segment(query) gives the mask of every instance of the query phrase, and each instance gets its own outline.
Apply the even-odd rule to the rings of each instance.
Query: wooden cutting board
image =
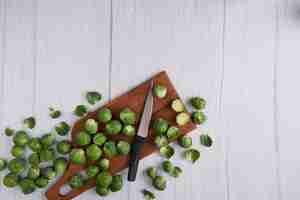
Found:
[[[169,121],[172,125],[176,125],[176,113],[171,109],[170,104],[172,100],[179,97],[177,92],[170,80],[165,71],[164,71],[157,74],[147,81],[121,96],[117,97],[102,107],[107,107],[112,110],[113,118],[117,119],[120,111],[123,107],[128,107],[134,111],[137,115],[137,119],[139,120],[144,107],[144,103],[147,92],[150,85],[150,80],[153,79],[155,84],[161,84],[167,87],[168,93],[166,97],[162,99],[154,98],[154,104],[152,121],[160,117]],[[95,180],[89,180],[81,189],[75,189],[64,195],[60,195],[60,188],[67,183],[70,177],[85,169],[90,163],[84,166],[77,165],[70,163],[66,172],[54,185],[50,187],[46,193],[48,200],[69,200],[94,187],[95,187]],[[113,175],[128,167],[128,156],[117,156],[111,159],[110,171]],[[95,111],[88,113],[85,117],[76,122],[73,127],[71,133],[73,146],[77,145],[74,143],[76,134],[83,129],[84,123],[88,118],[97,118],[97,112],[100,108]],[[142,159],[158,150],[158,149],[153,142],[153,132],[150,127],[148,139],[147,140],[142,149],[140,159]],[[183,135],[186,134],[196,128],[196,125],[191,122],[183,126],[179,127]],[[131,143],[133,139],[123,135],[119,135],[117,136],[109,136],[110,139],[115,140],[125,140]],[[99,126],[99,131],[103,130],[103,126]]]

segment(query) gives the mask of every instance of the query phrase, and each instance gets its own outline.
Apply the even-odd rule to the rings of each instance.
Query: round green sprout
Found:
[[[79,174],[75,174],[77,175],[72,176],[68,182],[69,186],[74,189],[77,189],[83,186],[84,184],[83,177]]]
[[[196,149],[189,149],[185,151],[184,154],[184,158],[187,160],[192,161],[192,163],[195,163],[200,157],[200,152]]]
[[[173,156],[175,152],[173,148],[174,147],[168,146],[164,146],[160,148],[160,154],[164,157],[168,159],[169,159]]]
[[[19,183],[19,185],[24,195],[25,193],[26,195],[34,192],[36,188],[35,183],[34,181],[28,178],[24,178],[26,179],[22,179]]]
[[[17,131],[13,138],[13,142],[17,145],[20,146],[24,146],[28,143],[30,139],[26,132],[24,131]]]
[[[110,158],[110,159],[116,155],[117,155],[117,149],[114,141],[109,141],[105,143],[103,147],[104,154],[109,158]]]
[[[97,160],[101,157],[102,153],[102,150],[95,144],[90,145],[86,150],[86,153],[87,157],[89,160],[93,160],[93,161]]]
[[[30,154],[30,156],[28,157],[28,161],[30,165],[34,166],[38,166],[40,163],[40,157],[38,153],[34,153]]]
[[[136,133],[135,127],[131,125],[125,125],[123,128],[122,133],[130,137],[133,137]]]
[[[96,192],[99,196],[104,197],[104,196],[108,196],[108,195],[110,192],[109,188],[107,188],[96,186]]]
[[[35,127],[36,123],[35,118],[33,117],[29,117],[25,119],[24,120],[23,122],[26,128],[33,129]]]
[[[85,129],[88,133],[92,134],[96,134],[98,129],[98,123],[93,119],[88,119],[85,123]]]
[[[212,138],[208,135],[206,134],[204,134],[200,136],[200,140],[201,144],[207,147],[211,147],[213,143],[213,142]]]
[[[0,159],[0,171],[4,171],[2,170],[6,169],[7,165],[7,161],[5,159],[1,158]]]
[[[148,176],[152,179],[154,179],[157,175],[157,169],[154,167],[149,167],[146,172]]]
[[[188,136],[183,136],[179,139],[179,143],[181,147],[186,148],[190,148],[192,145],[192,138]]]
[[[107,138],[103,133],[97,133],[93,138],[93,143],[99,146],[101,146],[106,142]]]
[[[53,167],[45,167],[47,168],[43,168],[41,171],[42,175],[48,179],[51,180],[55,178],[57,174],[56,173],[56,172]]]
[[[4,132],[6,136],[13,136],[15,132],[15,130],[8,127],[6,128],[5,128]]]
[[[77,106],[76,106],[74,110],[74,114],[79,117],[82,117],[87,113],[88,109],[85,105],[79,105]]]
[[[120,155],[127,155],[130,151],[130,144],[127,142],[123,141],[119,141],[117,145],[117,151],[118,151]]]
[[[206,116],[203,112],[199,111],[195,111],[197,112],[193,112],[192,117],[193,122],[196,124],[201,124],[205,122],[206,120]]]
[[[40,155],[40,161],[43,162],[53,161],[55,157],[55,151],[51,148],[47,149],[45,149],[41,150]]]
[[[103,108],[99,110],[98,115],[98,119],[100,123],[106,123],[112,119],[112,113],[110,109],[106,108]]]
[[[10,160],[8,164],[8,168],[12,173],[19,174],[23,172],[25,170],[26,166],[26,160],[18,158]]]
[[[173,141],[177,139],[180,135],[181,134],[179,130],[180,129],[174,126],[170,126],[168,129],[167,133],[166,134],[169,141]]]
[[[53,119],[59,118],[61,115],[61,111],[57,110],[53,109],[55,108],[49,107],[49,116]]]
[[[171,108],[176,112],[179,113],[185,111],[185,107],[183,103],[180,99],[177,99],[173,100],[171,104]]]
[[[184,112],[177,114],[176,119],[176,123],[180,126],[182,126],[186,124],[190,121],[190,115],[187,113]]]
[[[70,160],[75,164],[82,165],[86,163],[86,160],[85,151],[82,149],[75,148],[74,150],[73,148],[70,154]]]
[[[155,200],[156,198],[154,194],[153,192],[152,194],[152,192],[145,189],[142,191],[142,192],[145,199],[146,200]]]
[[[168,128],[168,126],[169,126],[167,121],[161,118],[159,118],[155,120],[153,126],[154,130],[157,135],[161,135],[165,133],[166,133],[166,132]]]
[[[121,190],[123,186],[123,180],[121,175],[116,175],[112,177],[112,183],[110,185],[110,189],[112,192],[116,192]]]
[[[61,140],[63,141],[58,142],[56,146],[56,148],[57,152],[63,155],[65,155],[71,152],[71,150],[72,146],[70,142],[66,140]]]
[[[3,180],[3,185],[9,188],[11,188],[17,186],[19,181],[19,176],[16,174],[14,173],[10,173],[6,175]]]
[[[86,169],[86,173],[88,177],[89,178],[93,178],[100,172],[100,168],[96,165],[91,165]]]
[[[173,164],[168,160],[167,160],[163,162],[162,165],[162,169],[167,173],[171,173],[174,168]]]
[[[131,125],[135,124],[136,120],[136,114],[129,108],[125,108],[121,110],[120,114],[120,118],[122,122],[126,125]]]
[[[11,152],[11,153],[14,157],[19,158],[23,157],[23,156],[25,152],[25,147],[15,145],[15,146],[12,147]]]
[[[99,92],[95,91],[91,91],[86,93],[86,98],[89,104],[93,105],[100,101],[102,97],[102,96]]]
[[[64,121],[61,122],[55,126],[55,131],[56,131],[58,135],[62,136],[66,136],[70,130],[70,128],[69,124]]]
[[[48,185],[49,181],[47,178],[43,177],[38,177],[35,181],[35,185],[39,188],[44,188]]]
[[[111,121],[107,123],[105,127],[105,131],[107,134],[114,135],[119,133],[122,129],[122,125],[120,121],[116,120],[111,120]]]
[[[156,84],[153,88],[154,95],[158,97],[159,98],[163,98],[165,97],[167,93],[167,89],[164,85],[158,84]]]
[[[45,135],[41,137],[40,141],[43,147],[44,149],[45,147],[45,149],[50,147],[50,146],[54,144],[55,140],[55,135],[50,133],[49,134],[45,134]]]
[[[36,179],[40,176],[40,168],[36,166],[33,166],[29,168],[27,175],[28,178],[31,179],[35,180]]]
[[[97,186],[104,188],[110,187],[108,186],[112,183],[112,179],[113,179],[110,173],[105,171],[104,171],[100,173],[99,173],[96,178],[96,182]]]
[[[154,143],[159,147],[165,146],[168,145],[168,140],[166,136],[156,136],[154,140]]]
[[[91,136],[87,133],[83,131],[82,131],[77,134],[75,140],[77,145],[78,144],[80,146],[85,146],[90,144],[91,142]]]
[[[166,182],[167,183],[165,178],[162,176],[156,176],[154,180],[153,181],[153,186],[158,190],[165,190],[166,186]]]
[[[102,159],[100,159],[97,163],[98,167],[99,165],[100,170],[104,171],[108,170],[110,165],[110,161],[108,159],[104,158]]]
[[[38,138],[31,138],[28,144],[28,147],[32,150],[30,151],[36,152],[40,152],[42,148],[42,144],[40,143],[40,139]]]
[[[56,174],[60,175],[64,173],[66,170],[68,165],[67,161],[64,157],[60,157],[56,159],[55,159],[53,164],[54,166],[54,167]]]
[[[199,97],[192,97],[190,100],[190,102],[194,109],[200,110],[205,108],[206,104],[206,102],[203,98]]]
[[[170,175],[176,178],[180,176],[182,173],[182,169],[177,166],[176,165],[170,173]]]

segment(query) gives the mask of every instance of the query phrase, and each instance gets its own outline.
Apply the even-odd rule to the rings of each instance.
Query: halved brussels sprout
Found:
[[[108,159],[104,158],[100,159],[97,163],[98,167],[99,165],[100,170],[105,171],[109,169],[110,165],[110,161]]]
[[[161,118],[159,118],[155,120],[153,126],[153,128],[155,132],[157,135],[161,135],[165,133],[166,133],[167,130],[169,125],[167,121]]]
[[[157,175],[157,169],[154,167],[149,167],[146,172],[147,172],[147,175],[152,179],[154,179]]]
[[[173,156],[175,152],[173,148],[174,147],[168,146],[164,146],[160,148],[160,154],[164,157],[168,159],[169,159]]]
[[[105,143],[103,147],[104,154],[109,158],[110,158],[110,159],[116,155],[117,155],[117,149],[114,141],[109,141]]]
[[[203,112],[199,111],[195,111],[197,112],[193,112],[192,115],[192,119],[195,124],[201,124],[205,122],[207,118],[206,117],[206,116]]]
[[[73,163],[78,165],[82,165],[86,163],[86,160],[85,151],[82,149],[75,148],[74,150],[73,148],[70,154],[70,159]]]
[[[87,121],[86,119],[85,125],[85,129],[88,133],[92,134],[96,134],[98,129],[98,122],[97,122],[93,119],[88,119]]]
[[[107,138],[103,133],[97,133],[93,138],[93,143],[99,146],[101,146],[106,142]]]
[[[39,188],[44,188],[48,185],[49,181],[47,178],[40,176],[42,177],[38,177],[35,181],[35,185]]]
[[[180,176],[182,173],[182,169],[177,166],[176,165],[170,173],[170,175],[176,178]]]
[[[11,150],[11,153],[14,157],[19,158],[23,157],[23,156],[25,152],[25,147],[14,145]]]
[[[74,110],[74,114],[79,117],[82,117],[86,114],[88,110],[87,106],[83,105],[77,105]]]
[[[190,115],[187,113],[183,112],[178,114],[177,113],[176,119],[176,123],[180,126],[182,126],[188,123],[189,121],[190,123]]]
[[[110,185],[110,189],[112,192],[116,192],[121,190],[123,186],[123,179],[121,175],[115,175],[112,177],[112,181]]]
[[[68,183],[69,185],[72,189],[77,189],[83,186],[84,185],[84,181],[82,176],[79,174],[77,174],[73,176],[69,179]]]
[[[201,144],[207,147],[211,147],[213,143],[213,142],[212,138],[208,135],[206,134],[204,134],[200,136],[200,140]]]
[[[166,136],[156,136],[154,140],[155,144],[159,147],[162,147],[168,145],[168,140]]]
[[[82,131],[77,134],[75,140],[77,145],[78,144],[80,146],[85,146],[90,144],[91,142],[91,138],[90,134],[87,133],[83,131]]]
[[[190,100],[190,102],[194,109],[200,110],[205,108],[206,104],[206,103],[205,99],[204,99],[200,97],[192,97]]]
[[[99,173],[96,178],[96,182],[97,186],[104,188],[105,188],[109,187],[112,182],[112,178],[113,179],[111,174],[108,172],[104,171],[100,173]]]
[[[153,88],[154,95],[159,98],[163,98],[165,97],[167,93],[167,89],[164,85],[158,84],[156,84]]]
[[[23,123],[26,128],[33,129],[35,127],[36,123],[36,121],[34,117],[29,117],[25,119],[24,119]]]
[[[10,160],[8,164],[8,168],[12,173],[19,174],[23,172],[25,170],[26,166],[26,160],[18,158]]]
[[[20,146],[24,146],[28,143],[30,139],[28,135],[25,131],[17,131],[13,138],[13,142],[17,145]]]
[[[99,92],[95,91],[90,91],[86,93],[86,98],[89,104],[93,105],[100,101],[102,97],[102,96]]]
[[[30,156],[28,157],[28,161],[30,165],[34,166],[38,166],[40,163],[40,157],[38,153],[34,153],[30,154]]]
[[[162,169],[167,173],[171,173],[174,168],[173,164],[168,160],[167,160],[163,162],[162,165]]]
[[[63,136],[69,135],[68,134],[69,130],[70,132],[70,127],[68,123],[64,121],[61,122],[55,126],[55,131],[56,131],[58,135]]]
[[[136,114],[129,108],[125,108],[121,110],[120,114],[120,118],[122,122],[126,125],[131,125],[135,124],[136,120]]]
[[[48,148],[52,145],[54,144],[55,140],[55,135],[51,133],[47,134],[45,134],[45,135],[41,137],[40,141],[44,149]]]
[[[118,151],[120,155],[127,155],[130,151],[130,144],[127,142],[123,141],[119,141],[117,144],[117,151]]]
[[[158,190],[165,190],[167,182],[166,181],[165,177],[161,176],[156,176],[154,180],[153,181],[153,186]]]
[[[53,119],[59,118],[61,115],[61,111],[55,109],[51,107],[47,108],[49,109],[49,116]]]
[[[1,158],[0,159],[0,171],[4,171],[2,170],[6,169],[7,165],[7,161],[5,159]]]
[[[102,153],[102,151],[96,144],[92,144],[86,149],[86,153],[88,160],[93,160],[93,161],[97,160],[101,157]]]
[[[174,126],[170,126],[168,129],[166,134],[169,141],[173,141],[177,139],[181,134],[179,128],[178,128]]]
[[[66,140],[61,140],[63,141],[58,142],[56,146],[56,148],[57,152],[63,155],[65,155],[71,152],[71,150],[72,146],[70,142]]]
[[[27,178],[35,180],[36,179],[39,177],[41,172],[39,171],[41,171],[39,167],[35,166],[31,166],[28,171],[27,176]]]
[[[110,192],[109,188],[96,186],[96,192],[99,196],[104,197],[104,196],[108,196]]]
[[[54,149],[50,148],[49,149],[45,149],[41,150],[40,155],[40,161],[43,162],[53,161],[55,157],[55,153]]]
[[[86,169],[86,173],[88,177],[88,178],[92,178],[96,177],[96,175],[100,172],[100,168],[96,165],[91,165]]]
[[[39,138],[31,138],[28,144],[28,147],[32,150],[30,151],[36,152],[40,152],[42,148],[42,145]]]
[[[8,128],[5,128],[4,132],[6,136],[13,136],[15,132],[15,130],[11,128],[7,127]]]
[[[19,183],[19,185],[24,195],[25,193],[26,195],[34,192],[36,188],[34,181],[28,178],[26,178],[22,179]]]
[[[56,174],[61,175],[66,171],[68,164],[67,159],[63,157],[58,157],[60,158],[55,159],[53,164],[54,166],[54,168],[56,172]]]
[[[133,137],[136,133],[135,127],[131,125],[125,125],[123,128],[122,133],[130,137]]]
[[[110,109],[106,108],[103,108],[99,110],[98,115],[98,119],[100,123],[106,123],[112,119],[112,113]]]
[[[185,107],[183,103],[180,99],[174,99],[171,104],[171,108],[176,112],[179,113],[185,111]]]
[[[179,143],[181,147],[186,148],[190,148],[192,145],[192,138],[188,136],[183,136],[179,139]]]
[[[57,175],[56,172],[53,167],[50,166],[42,169],[41,168],[41,172],[43,176],[50,180],[54,179],[56,176]]]
[[[120,133],[120,132],[122,129],[122,125],[120,121],[116,120],[112,120],[106,124],[105,129],[105,133],[109,134],[110,135],[114,135]]]
[[[189,149],[185,151],[184,154],[184,158],[187,160],[189,160],[193,162],[194,164],[200,157],[200,152],[196,149]]]
[[[142,192],[145,199],[146,200],[155,200],[156,198],[154,194],[154,193],[151,192],[151,191],[144,189]]]
[[[14,173],[10,173],[6,175],[3,180],[3,185],[9,188],[11,188],[17,186],[19,181],[19,176],[16,174]]]

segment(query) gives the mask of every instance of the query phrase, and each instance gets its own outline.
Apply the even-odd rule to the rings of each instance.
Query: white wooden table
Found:
[[[194,165],[183,162],[179,155],[173,161],[183,167],[185,173],[179,180],[169,179],[167,190],[156,194],[159,200],[242,200],[300,200],[300,166],[300,133],[299,110],[300,94],[297,87],[300,83],[299,73],[300,29],[300,4],[297,0],[118,0],[0,0],[0,115],[1,128],[11,125],[16,127],[25,116],[34,115],[38,120],[37,134],[48,131],[55,122],[48,119],[48,105],[59,106],[69,114],[75,105],[84,102],[83,92],[94,89],[103,92],[104,102],[126,91],[160,70],[167,70],[172,80],[183,97],[187,98],[194,95],[200,95],[206,98],[208,102],[207,114],[209,119],[205,126],[193,133],[195,146],[202,151],[201,161]],[[140,190],[148,186],[147,181],[140,172],[138,180],[135,184],[126,184],[123,191],[105,198],[109,200],[142,200]],[[24,196],[17,190],[10,190],[0,186],[0,199],[10,200],[23,199],[41,199],[43,195],[38,192],[33,195]],[[205,149],[199,145],[199,134],[208,130],[215,140],[213,149]],[[1,157],[8,157],[10,142],[1,133],[0,144]],[[161,161],[160,156],[153,156],[142,162],[141,169]],[[97,198],[94,191],[89,191],[77,199],[91,200]]]

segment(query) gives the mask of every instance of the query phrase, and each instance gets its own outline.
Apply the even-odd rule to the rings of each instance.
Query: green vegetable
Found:
[[[136,121],[136,114],[129,108],[125,108],[121,110],[120,114],[120,118],[122,122],[126,125],[134,125]]]
[[[167,89],[164,85],[158,84],[156,84],[153,88],[154,95],[158,97],[159,98],[163,98],[165,97],[167,93]]]
[[[119,141],[117,145],[117,151],[118,151],[120,155],[127,155],[130,151],[130,144],[127,142],[123,141]]]
[[[35,127],[36,123],[35,118],[33,117],[29,117],[25,119],[24,120],[23,122],[26,128],[33,129]]]
[[[56,174],[60,175],[64,173],[66,171],[68,164],[67,160],[63,157],[58,157],[60,158],[56,158],[54,161],[54,163],[53,163]]]
[[[179,143],[181,147],[186,148],[190,148],[192,145],[192,138],[188,136],[183,136],[179,139]]]
[[[169,159],[173,156],[175,152],[173,148],[174,147],[168,146],[164,146],[160,148],[160,154],[164,157],[168,159]]]
[[[33,166],[38,166],[40,163],[40,157],[38,153],[32,153],[28,158],[28,162]]]
[[[108,170],[110,165],[110,161],[108,160],[109,159],[104,158],[100,159],[97,163],[98,167],[99,165],[100,170],[104,171]]]
[[[6,175],[3,180],[3,185],[9,188],[11,188],[17,186],[19,181],[19,177],[18,175],[13,173],[10,173]]]
[[[91,165],[86,169],[86,173],[88,177],[88,178],[92,178],[96,177],[96,175],[100,172],[100,168],[96,165]]]
[[[100,123],[106,123],[112,119],[112,113],[110,109],[106,108],[103,108],[99,110],[98,115],[98,119]]]
[[[2,170],[6,169],[7,165],[7,161],[5,159],[1,158],[0,159],[0,171],[4,171]]]
[[[79,174],[74,175],[73,178],[72,176],[68,182],[69,186],[74,189],[77,189],[83,186],[84,184],[83,177]]]
[[[25,194],[29,194],[34,192],[36,188],[34,181],[30,179],[26,178],[24,179],[22,179],[19,183],[19,185],[24,195]]]
[[[36,166],[31,166],[33,167],[30,167],[27,174],[27,178],[35,180],[36,179],[40,176],[40,168]]]
[[[93,105],[101,100],[102,96],[99,92],[93,91],[89,91],[91,92],[87,92],[86,97],[87,100],[89,104]]]
[[[109,188],[107,188],[96,186],[96,193],[100,196],[105,197],[103,196],[108,196],[108,195],[110,192]]]
[[[184,158],[187,160],[189,160],[193,162],[194,164],[200,157],[200,152],[196,149],[189,149],[185,151],[184,154]]]
[[[56,173],[56,172],[53,167],[49,166],[50,167],[43,168],[41,171],[42,175],[48,179],[51,180],[55,178],[57,174]]]
[[[90,160],[94,160],[94,161],[99,159],[100,158],[102,154],[102,150],[95,144],[93,144],[89,146],[86,150],[86,154],[88,159]]]
[[[197,112],[193,112],[192,115],[192,119],[195,124],[201,124],[205,122],[206,121],[206,117],[204,113],[200,111],[195,111]]]
[[[15,130],[8,127],[6,128],[5,128],[4,132],[6,136],[13,136],[15,132]]]
[[[25,149],[24,147],[15,145],[15,146],[12,147],[11,152],[11,153],[14,157],[19,158],[23,157],[24,153],[25,153]]]
[[[25,170],[26,166],[26,160],[18,158],[16,158],[11,160],[10,160],[8,164],[8,168],[12,173],[19,174],[23,172]]]
[[[55,157],[55,151],[51,148],[47,149],[45,149],[41,150],[40,155],[40,161],[43,162],[53,161]]]
[[[85,151],[82,149],[75,148],[74,150],[73,148],[70,154],[70,160],[75,164],[82,165],[86,163],[86,160]]]
[[[190,99],[190,102],[194,109],[200,110],[205,108],[206,104],[206,102],[203,98],[199,97],[194,97]]]
[[[167,173],[171,173],[174,168],[173,164],[168,160],[167,160],[163,162],[162,165],[162,169]]]
[[[121,175],[116,175],[112,177],[112,182],[110,186],[110,190],[113,192],[116,192],[121,190],[123,186],[123,180]]]
[[[116,120],[112,120],[106,124],[105,128],[105,132],[110,135],[114,135],[119,133],[122,129],[122,125],[120,121]]]
[[[145,200],[155,200],[156,198],[154,194],[153,192],[152,194],[152,192],[145,189],[142,191],[142,192]]]
[[[99,173],[96,178],[96,182],[97,186],[104,188],[110,187],[108,186],[112,183],[112,179],[113,179],[110,173],[105,171],[104,171],[100,173]]]
[[[183,103],[180,99],[174,99],[171,104],[171,108],[176,112],[179,113],[185,111],[185,107]]]
[[[30,151],[36,152],[40,152],[42,148],[42,145],[39,138],[31,138],[28,144],[28,147],[32,150]]]
[[[74,114],[79,117],[82,117],[87,113],[88,109],[85,105],[79,105],[77,106],[76,106],[74,110]]]
[[[156,119],[153,125],[154,130],[156,134],[157,135],[161,135],[165,133],[166,133],[166,132],[168,128],[168,126],[169,126],[167,121],[161,118],[157,118],[159,119]]]
[[[76,144],[78,144],[80,146],[85,146],[90,144],[91,142],[91,136],[87,133],[83,131],[79,132],[76,136],[75,141],[76,139]]]
[[[103,147],[104,154],[109,158],[110,158],[110,159],[116,155],[117,155],[117,149],[114,141],[109,141],[105,143]]]
[[[72,146],[70,142],[66,140],[61,140],[63,141],[58,142],[56,146],[56,148],[57,152],[63,155],[65,155],[71,152],[71,150]]]
[[[169,141],[173,141],[177,139],[180,135],[181,134],[178,128],[174,126],[170,126],[168,129],[167,133],[166,134]]]
[[[156,136],[154,140],[155,144],[159,147],[160,147],[168,145],[168,140],[166,136]]]
[[[122,133],[130,137],[134,136],[136,133],[135,127],[131,125],[125,125],[123,128]]]
[[[40,140],[41,144],[42,144],[43,148],[45,148],[45,149],[50,147],[50,146],[54,144],[55,140],[55,135],[50,133],[48,134],[46,134],[43,136],[42,137]]]
[[[152,179],[154,179],[157,175],[157,169],[154,167],[149,167],[146,172],[147,172],[147,175]]]
[[[56,131],[58,135],[62,136],[66,136],[70,130],[70,126],[64,121],[61,122],[57,125],[55,127],[55,131]]]
[[[201,144],[207,147],[211,147],[213,143],[213,141],[209,135],[205,134],[204,134],[200,136],[200,140]]]
[[[88,119],[85,123],[85,129],[88,133],[92,134],[96,134],[98,129],[98,123],[93,119]]]
[[[99,146],[101,146],[106,142],[107,138],[103,133],[97,133],[93,138],[93,143]]]
[[[28,143],[30,139],[26,132],[24,131],[17,131],[13,138],[13,142],[17,145],[20,146],[24,146]]]
[[[178,166],[175,166],[171,172],[170,171],[170,175],[176,178],[180,176],[182,173],[181,167],[180,169]]]
[[[53,109],[55,108],[49,107],[49,116],[53,119],[59,118],[61,115],[61,111],[57,110]]]
[[[44,188],[48,185],[49,181],[47,178],[43,177],[38,177],[35,181],[35,185],[40,188]]]
[[[156,176],[154,180],[153,181],[153,186],[157,189],[163,191],[161,190],[165,190],[166,186],[166,179],[162,176]]]
[[[190,115],[187,113],[184,112],[177,114],[176,119],[176,123],[180,126],[182,126],[186,124],[190,121]]]

